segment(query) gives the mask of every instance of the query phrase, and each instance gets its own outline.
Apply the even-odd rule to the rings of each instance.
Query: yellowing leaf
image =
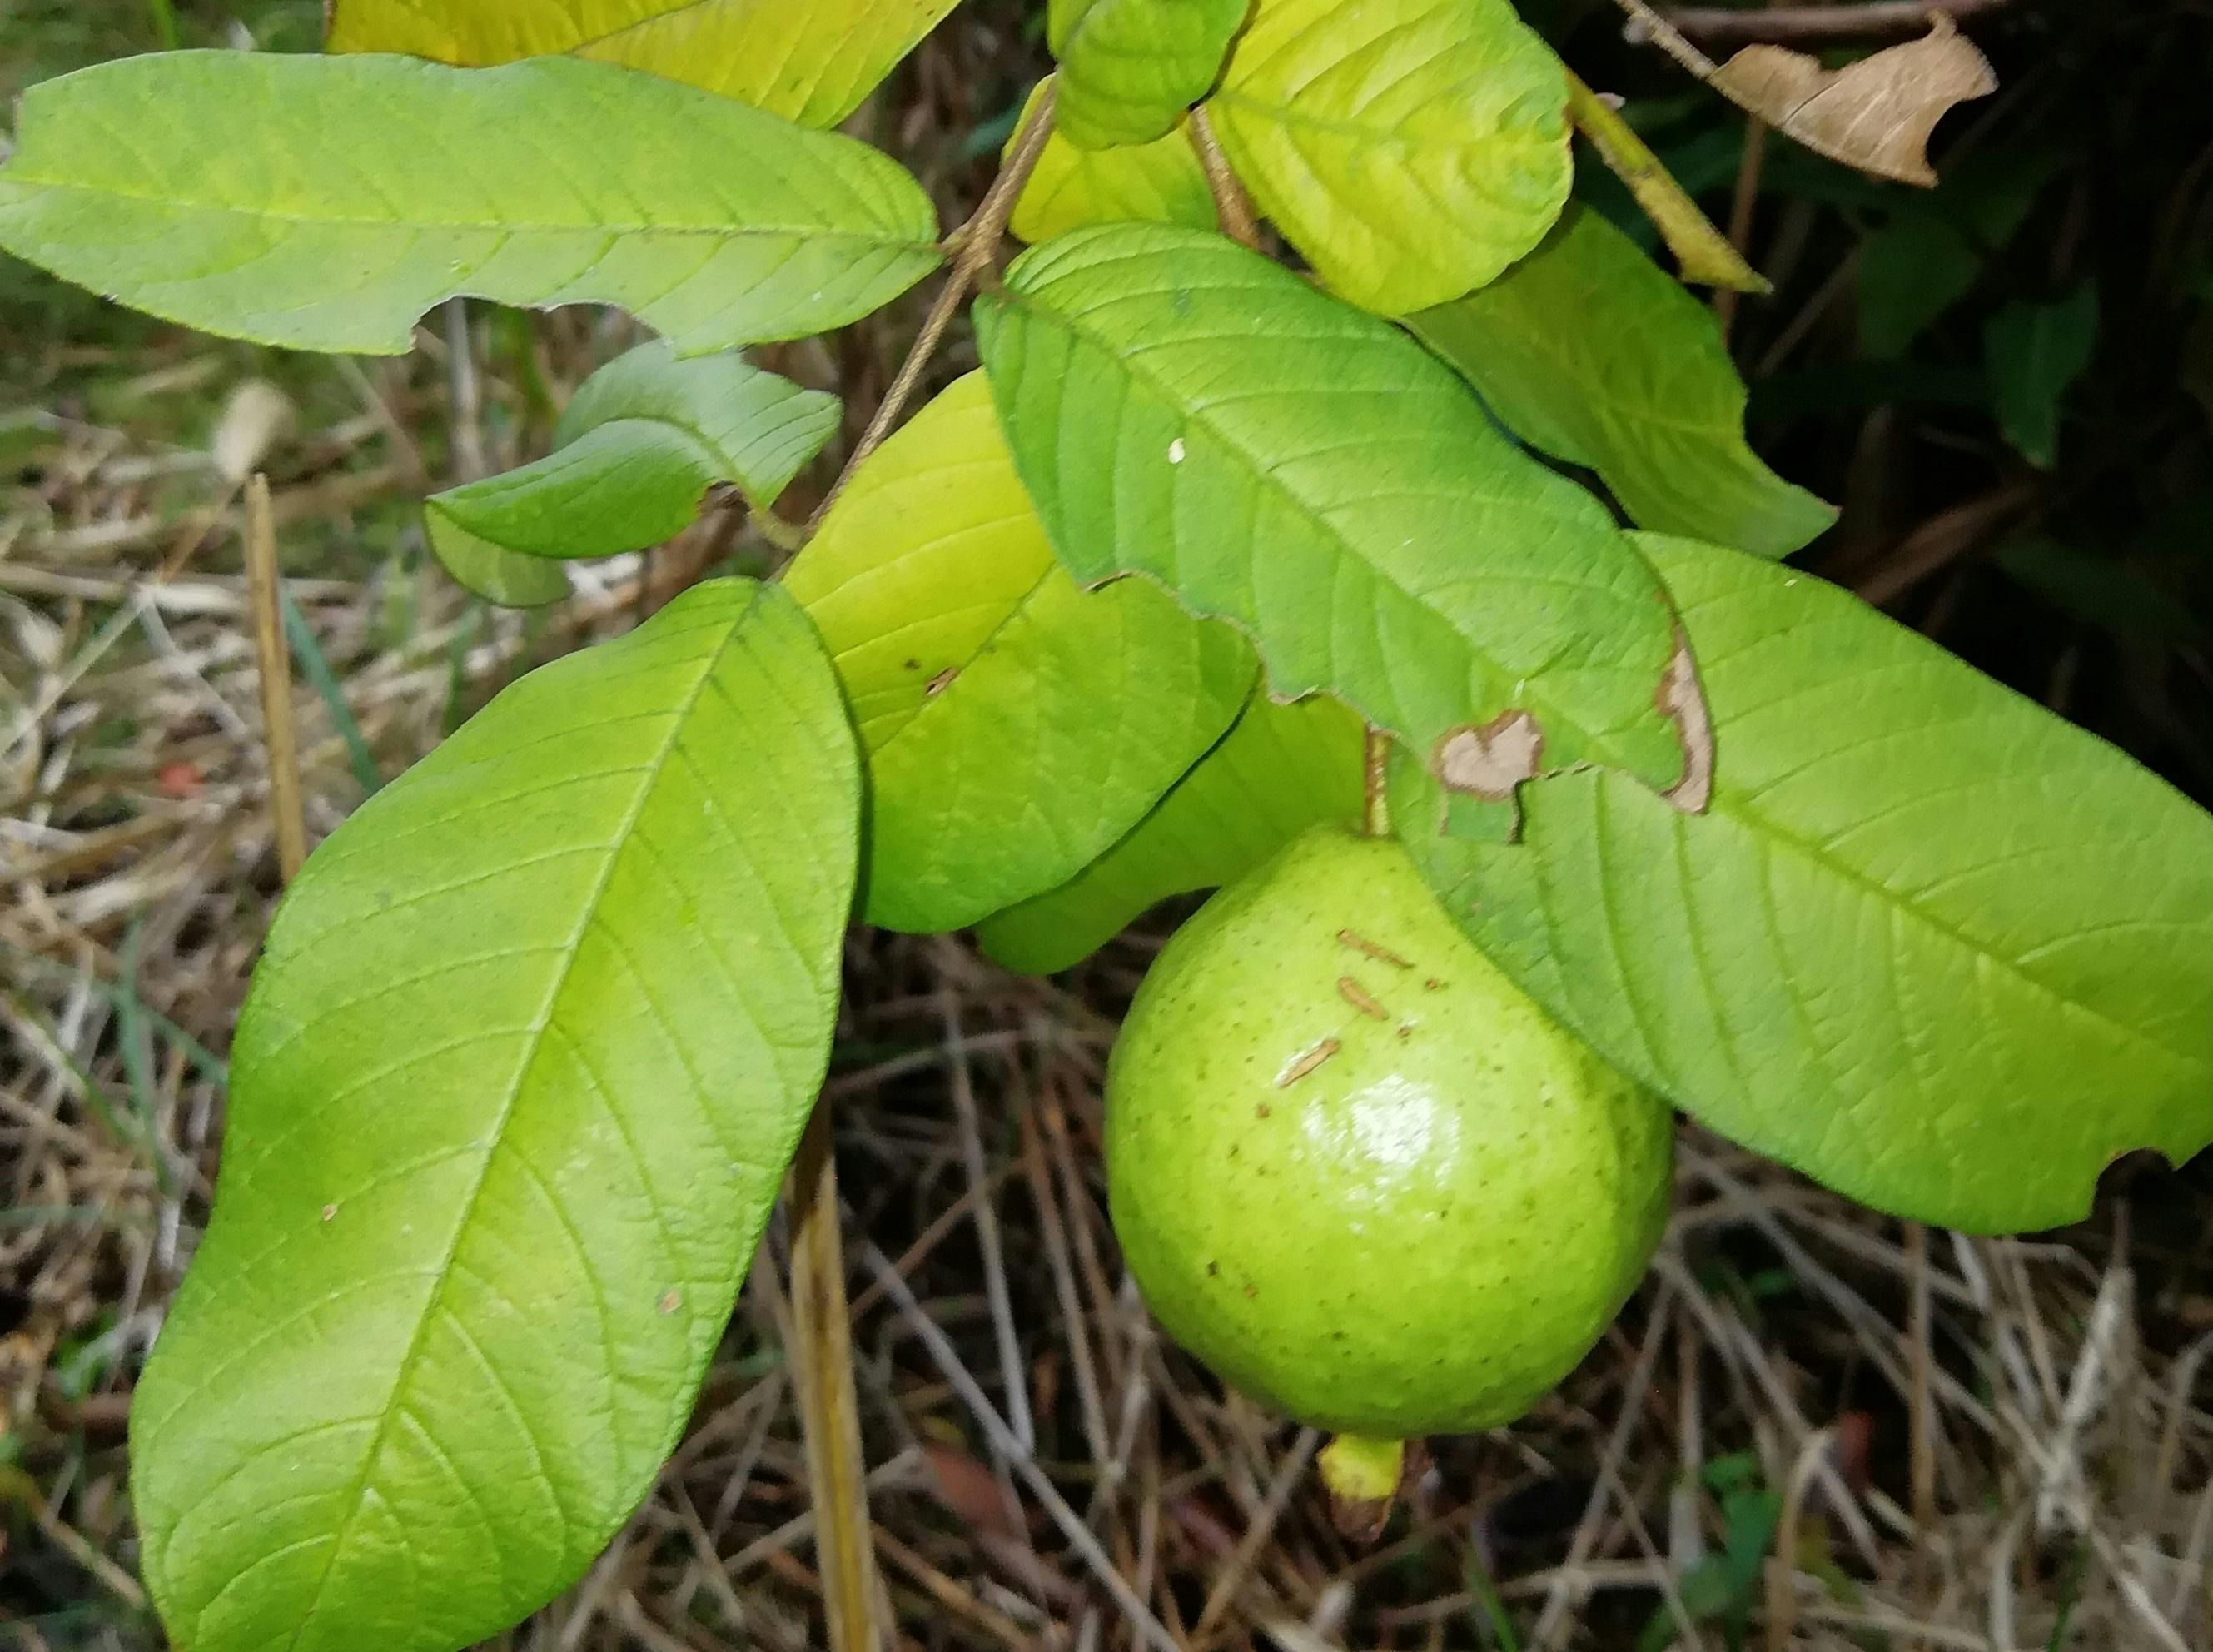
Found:
[[[1766,44],[1745,46],[1708,77],[1710,86],[1815,152],[1870,174],[1929,187],[1938,181],[1926,155],[1926,145],[1937,121],[1956,104],[1990,94],[1998,84],[1987,60],[1948,18],[1936,13],[1928,36],[1881,51],[1832,72],[1804,53]]]
[[[1364,308],[1394,315],[1444,302],[1489,281],[1539,242],[1565,203],[1570,176],[1566,77],[1560,63],[1503,0],[1259,0],[1209,109],[1224,150],[1260,208],[1340,296]]]
[[[783,582],[815,621],[844,685],[869,768],[864,914],[879,925],[917,933],[954,930],[1065,881],[1127,832],[1231,723],[1257,673],[1252,654],[1228,628],[1197,622],[1149,582],[1130,579],[1087,592],[1059,568],[1015,470],[980,372],[944,391],[866,462]]]
[[[568,53],[637,68],[733,98],[814,127],[839,124],[952,8],[956,0],[330,0],[329,49],[342,52],[402,52],[463,66],[485,66],[529,57]]]
[[[1080,149],[1055,130],[1048,137],[1012,215],[1010,228],[1016,237],[1038,243],[1088,224],[1112,222],[1158,222],[1204,229],[1216,228],[1216,215],[1201,164],[1186,130],[1180,128],[1150,143],[1095,150]],[[1033,94],[1019,132],[1050,79]]]
[[[1206,94],[1220,72],[1232,35],[1247,14],[1249,0],[1051,0],[1048,37],[1061,72],[1056,119],[1059,131],[1079,148],[1095,149],[1153,141],[1171,131],[1186,108]]]
[[[1408,319],[1417,335],[1472,382],[1509,428],[1547,454],[1595,469],[1637,524],[1779,558],[1799,550],[1834,521],[1834,510],[1768,469],[1744,440],[1746,390],[1722,341],[1713,314],[1595,211],[1575,205],[1539,248],[1487,287]]]

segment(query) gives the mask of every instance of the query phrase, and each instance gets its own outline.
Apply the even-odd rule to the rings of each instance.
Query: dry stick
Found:
[[[1730,242],[1741,257],[1747,253],[1768,134],[1767,123],[1747,113],[1742,155],[1734,188],[1728,233]],[[1741,296],[1738,290],[1722,286],[1713,292],[1713,306],[1723,342],[1726,346]]]
[[[1917,32],[1925,29],[1932,15],[1941,13],[1958,21],[2000,9],[2012,0],[1868,0],[1863,3],[1783,7],[1750,11],[1717,7],[1673,8],[1666,14],[1670,23],[1685,35],[1722,43],[1743,42],[1824,41]]]
[[[1192,108],[1189,116],[1191,132],[1214,204],[1221,233],[1249,249],[1258,250],[1260,242],[1257,218],[1249,197],[1232,169],[1219,143],[1204,106]]]
[[[1275,1530],[1322,1441],[1319,1429],[1303,1428],[1280,1465],[1264,1497],[1261,1508],[1216,1576],[1192,1631],[1193,1639],[1204,1643],[1250,1574],[1259,1555]]]
[[[829,1105],[818,1101],[803,1136],[793,1174],[792,1310],[798,1335],[799,1393],[831,1652],[873,1652],[885,1643],[870,1529],[850,1346]]]
[[[940,993],[962,1157],[970,1187],[978,1194],[972,1207],[978,1242],[985,1265],[986,1298],[993,1326],[1009,1420],[1014,1435],[1026,1451],[1035,1448],[1034,1426],[1029,1405],[1022,1352],[1015,1324],[995,1204],[990,1192],[994,1181],[985,1160],[979,1116],[970,1069],[961,1042],[963,1034],[957,998],[948,988]]]
[[[1910,1384],[1910,1470],[1912,1517],[1919,1544],[1930,1544],[1936,1531],[1936,1424],[1932,1390],[1931,1301],[1927,1228],[1919,1222],[1907,1223],[1905,1236],[1911,1277],[1908,1337]]]
[[[881,1584],[875,1572],[850,1354],[850,1308],[845,1290],[829,1105],[820,1100],[802,1141],[795,1175],[793,1262],[794,1304],[806,1366],[802,1408],[832,1652],[871,1652],[884,1643]],[[913,346],[840,474],[808,523],[809,535],[818,527],[860,466],[889,435],[971,289],[996,256],[1016,200],[1050,135],[1053,96],[1049,88],[1018,132],[1014,149],[974,214],[951,239],[954,265]]]
[[[860,466],[889,436],[967,296],[997,254],[1013,210],[1052,131],[1055,89],[1049,84],[1019,131],[1006,162],[974,213],[945,243],[954,258],[952,271],[934,303],[914,344],[843,470],[808,522],[809,535],[819,527]]]
[[[290,661],[281,617],[281,581],[270,491],[265,476],[257,473],[248,485],[246,542],[247,563],[264,719],[271,806],[280,875],[289,885],[307,858],[307,841],[290,681]]]

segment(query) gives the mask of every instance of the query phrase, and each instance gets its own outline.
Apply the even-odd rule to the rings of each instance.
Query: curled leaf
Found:
[[[1710,86],[1814,151],[1871,174],[1930,187],[1938,181],[1925,149],[1936,122],[1956,104],[1989,95],[1997,89],[1997,77],[1985,57],[1948,18],[1938,13],[1927,36],[1878,52],[1833,72],[1807,54],[1763,43],[1741,49],[1707,77]]]

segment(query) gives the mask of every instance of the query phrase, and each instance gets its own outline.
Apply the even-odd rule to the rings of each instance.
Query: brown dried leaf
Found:
[[[1710,85],[1808,148],[1854,168],[1882,177],[1930,187],[1939,181],[1926,156],[1926,145],[1937,121],[1955,104],[1988,95],[1997,89],[1996,76],[1981,52],[1939,13],[1928,36],[1884,50],[1832,72],[1810,56],[1771,45],[1755,45],[1739,51],[1710,76]]]

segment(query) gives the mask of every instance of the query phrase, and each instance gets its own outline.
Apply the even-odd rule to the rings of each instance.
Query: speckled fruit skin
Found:
[[[1516,1418],[1576,1365],[1640,1277],[1663,1226],[1672,1184],[1673,1115],[1550,1019],[1455,929],[1394,842],[1316,828],[1209,902],[1169,942],[1143,983],[1114,1050],[1106,1087],[1106,1153],[1113,1222],[1143,1297],[1167,1333],[1239,1388],[1302,1421],[1338,1431],[1392,1437],[1483,1429]]]

